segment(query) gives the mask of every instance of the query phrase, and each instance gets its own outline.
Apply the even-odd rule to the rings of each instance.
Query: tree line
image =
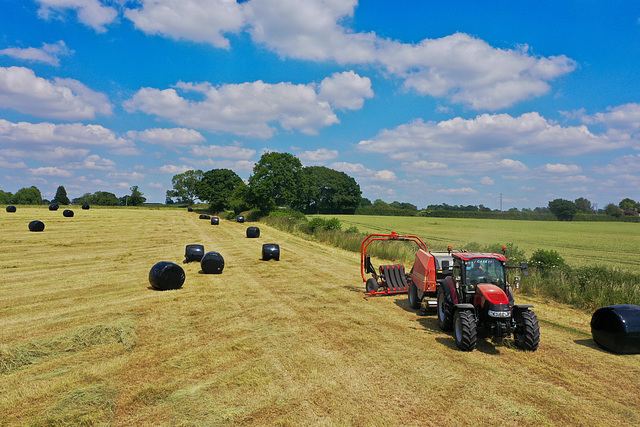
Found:
[[[44,199],[41,194],[40,190],[34,186],[26,188],[22,188],[14,194],[0,190],[0,204],[36,205],[47,204],[69,205],[72,204],[81,205],[86,204],[104,206],[136,206],[143,205],[147,200],[137,186],[130,187],[131,194],[119,197],[112,193],[103,191],[98,191],[94,193],[86,193],[79,197],[70,200],[64,186],[58,186],[55,197],[51,200]]]

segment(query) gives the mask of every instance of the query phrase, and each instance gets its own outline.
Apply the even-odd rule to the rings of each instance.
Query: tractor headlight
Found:
[[[510,311],[500,311],[488,310],[488,314],[490,317],[499,318],[507,318],[511,316],[511,315]]]

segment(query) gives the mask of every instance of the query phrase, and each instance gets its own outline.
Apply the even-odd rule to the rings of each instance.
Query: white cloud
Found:
[[[0,156],[0,168],[5,169],[18,169],[25,168],[28,166],[22,160],[15,162],[17,161],[12,160],[8,160],[2,156]]]
[[[618,174],[623,173],[633,174],[637,173],[640,169],[640,154],[636,155],[632,154],[617,158],[612,160],[608,165],[600,167],[594,167],[593,169],[596,173],[603,174]]]
[[[125,10],[125,16],[133,22],[137,28],[148,34],[157,34],[176,39],[181,39],[208,43],[216,47],[229,48],[229,42],[224,33],[239,31],[244,24],[243,6],[234,0],[142,0],[142,8]]]
[[[297,154],[300,159],[308,163],[312,163],[316,164],[319,163],[323,163],[327,161],[332,160],[338,157],[339,153],[337,150],[329,150],[325,148],[321,148],[314,151],[304,151]]]
[[[373,92],[371,85],[371,80],[366,77],[361,77],[352,71],[340,73],[335,73],[330,77],[323,79],[320,85],[318,96],[318,100],[328,102],[336,108],[354,110],[362,109],[365,98],[373,98]]]
[[[480,183],[484,185],[494,185],[495,183],[495,181],[489,177],[487,176],[481,178]]]
[[[163,165],[162,167],[158,168],[155,172],[163,174],[170,174],[172,175],[179,174],[183,173],[188,170],[194,170],[194,168],[190,166],[182,165]]]
[[[132,142],[117,136],[110,130],[98,125],[84,125],[79,123],[69,124],[56,124],[44,122],[35,124],[24,122],[15,123],[0,119],[0,143],[18,146],[22,149],[26,147],[35,150],[47,150],[54,151],[61,147],[65,148],[74,147],[98,147],[112,150],[132,147]]]
[[[180,158],[179,160],[192,165],[197,168],[205,170],[210,169],[230,169],[237,173],[240,172],[252,172],[255,162],[247,160],[214,160],[210,158],[202,159],[192,159]]]
[[[242,159],[248,159],[252,157],[256,154],[256,150],[245,148],[238,145],[226,146],[211,145],[207,146],[195,146],[191,149],[190,154],[196,157],[219,158]]]
[[[47,20],[56,17],[60,17],[65,10],[69,9],[74,10],[77,14],[79,21],[92,28],[97,32],[106,32],[105,26],[114,21],[117,17],[117,11],[113,7],[105,6],[98,0],[35,0],[41,5],[38,13],[40,17]]]
[[[582,168],[577,165],[571,165],[563,164],[557,163],[559,164],[546,164],[540,169],[544,171],[555,174],[573,174],[581,172]]]
[[[42,176],[63,177],[67,178],[73,176],[72,172],[68,170],[56,167],[40,167],[33,169],[29,169],[29,174],[36,176]]]
[[[473,195],[478,194],[478,191],[468,187],[463,187],[463,188],[441,189],[436,190],[436,193],[442,194],[453,195]]]
[[[147,175],[147,174],[135,171],[131,172],[113,172],[106,175],[106,176],[110,178],[123,179],[121,178],[128,179],[134,181],[142,181],[146,179]]]
[[[78,120],[93,119],[98,114],[108,115],[112,113],[112,107],[106,95],[93,91],[77,80],[57,78],[51,81],[36,76],[32,70],[24,67],[14,67],[4,68],[0,67],[0,106],[13,109],[23,113],[46,118],[69,120]]]
[[[4,55],[23,60],[37,62],[42,62],[54,66],[58,66],[60,62],[59,56],[66,56],[72,53],[67,47],[63,40],[57,42],[52,44],[43,43],[42,48],[35,48],[31,47],[27,48],[8,48],[0,50],[0,55]]]
[[[604,123],[610,128],[626,130],[628,131],[640,129],[640,103],[629,103],[614,107],[608,107],[606,112],[599,112],[592,116],[582,116],[583,121],[586,123]]]
[[[97,170],[104,171],[108,171],[115,170],[117,166],[115,162],[109,159],[102,158],[98,155],[91,155],[80,161],[82,162],[72,163],[69,168],[78,169]]]
[[[215,87],[208,83],[197,84],[179,82],[174,88],[162,90],[151,88],[142,88],[129,100],[124,103],[125,108],[130,112],[138,110],[145,113],[158,116],[184,126],[215,131],[224,131],[251,137],[270,138],[277,130],[269,123],[276,122],[287,131],[296,130],[308,134],[316,134],[319,129],[338,123],[338,119],[327,101],[320,101],[313,84],[308,85],[287,83],[269,84],[259,81],[248,83],[232,84]],[[203,101],[193,101],[181,96],[176,89],[198,93],[204,96]],[[335,101],[341,103],[344,99]]]
[[[364,177],[374,181],[397,181],[397,176],[393,171],[387,170],[378,170],[367,168],[363,165],[358,163],[356,164],[345,162],[334,162],[329,166],[333,169],[344,172],[349,175],[353,175],[357,177]]]
[[[180,128],[174,128],[170,129],[162,128],[155,128],[142,131],[128,131],[126,134],[129,138],[163,146],[170,148],[175,146],[186,145],[191,145],[196,143],[205,141],[205,139],[200,132],[192,129]]]

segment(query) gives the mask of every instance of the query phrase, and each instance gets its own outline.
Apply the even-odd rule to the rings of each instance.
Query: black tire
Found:
[[[367,293],[372,292],[372,291],[377,292],[379,288],[379,285],[376,279],[374,278],[369,278],[366,283],[366,291]]]
[[[538,348],[540,340],[540,331],[537,317],[533,311],[526,310],[514,313],[516,323],[516,327],[514,333],[514,338],[516,346],[521,349],[527,351],[534,351]]]
[[[452,330],[453,326],[452,313],[453,315],[453,304],[449,295],[447,295],[442,286],[439,286],[437,292],[437,302],[438,322],[440,329],[444,331],[448,331]]]
[[[471,351],[476,348],[477,338],[477,328],[475,316],[471,310],[456,310],[454,314],[454,338],[458,348],[463,351]]]
[[[409,304],[412,309],[419,309],[421,306],[421,302],[419,298],[418,297],[417,288],[415,284],[414,283],[410,283],[408,293]]]

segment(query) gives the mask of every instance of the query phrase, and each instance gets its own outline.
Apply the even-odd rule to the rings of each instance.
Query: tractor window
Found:
[[[502,264],[499,260],[488,258],[478,258],[470,260],[466,263],[466,284],[471,285],[475,285],[479,283],[491,283],[500,286],[504,286],[504,269]]]

